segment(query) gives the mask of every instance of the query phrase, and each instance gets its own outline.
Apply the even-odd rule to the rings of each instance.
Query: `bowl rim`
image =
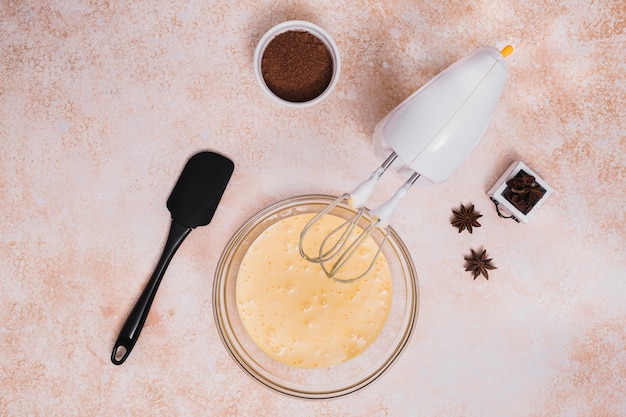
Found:
[[[237,340],[237,335],[229,323],[230,319],[226,312],[222,313],[225,309],[225,301],[220,297],[225,286],[223,277],[226,271],[233,253],[239,246],[241,242],[258,222],[267,217],[272,213],[306,204],[326,204],[334,201],[337,197],[324,194],[305,194],[282,199],[266,206],[248,218],[231,237],[221,255],[216,266],[213,285],[213,311],[216,328],[224,346],[237,365],[247,374],[262,385],[274,391],[289,397],[310,400],[319,400],[340,398],[358,392],[376,381],[396,363],[408,345],[414,333],[419,312],[419,284],[416,270],[407,247],[394,229],[390,227],[390,236],[394,245],[400,250],[408,275],[403,278],[408,284],[406,298],[410,301],[404,309],[408,314],[407,325],[402,331],[402,335],[396,345],[389,349],[391,354],[383,360],[374,372],[344,386],[329,389],[309,390],[294,387],[284,383],[277,382],[260,374],[250,362],[255,360],[246,352],[240,352],[230,338]]]

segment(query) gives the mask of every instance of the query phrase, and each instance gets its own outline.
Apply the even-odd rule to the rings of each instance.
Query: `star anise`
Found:
[[[461,203],[460,210],[452,210],[454,218],[451,222],[451,224],[459,229],[458,232],[460,233],[466,228],[471,235],[473,227],[479,227],[482,225],[476,220],[482,216],[481,214],[474,210],[474,206],[473,204],[467,208]]]
[[[464,257],[466,263],[466,267],[465,271],[471,271],[473,275],[473,279],[476,279],[479,275],[483,275],[487,280],[489,279],[488,274],[488,270],[498,269],[491,263],[492,259],[487,257],[486,249],[479,253],[478,253],[471,248],[471,257]]]

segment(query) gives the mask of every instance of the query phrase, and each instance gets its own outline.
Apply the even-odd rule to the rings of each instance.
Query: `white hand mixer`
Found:
[[[299,246],[301,256],[311,262],[319,263],[328,277],[343,282],[350,282],[362,278],[371,270],[389,234],[388,224],[392,214],[402,198],[414,183],[439,184],[450,178],[469,156],[484,133],[496,107],[508,76],[508,69],[505,59],[514,49],[508,45],[501,50],[494,47],[481,47],[453,64],[440,73],[405,100],[387,115],[377,126],[374,133],[374,141],[376,154],[386,158],[383,164],[372,173],[369,179],[359,185],[350,193],[345,193],[310,220],[301,232]],[[312,255],[305,253],[303,242],[311,229],[340,202],[345,202],[356,211],[355,215],[331,231],[321,242],[318,253]],[[370,212],[365,205],[379,179],[390,166],[409,179],[394,193],[391,198]],[[365,240],[376,228],[380,228],[384,236],[366,269],[348,277],[339,275]],[[368,226],[361,230],[358,224],[368,211],[370,220]]]

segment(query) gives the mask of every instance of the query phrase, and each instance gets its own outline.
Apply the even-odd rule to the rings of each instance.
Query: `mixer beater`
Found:
[[[326,275],[339,281],[350,282],[360,279],[368,273],[374,265],[376,259],[380,253],[389,233],[388,224],[389,219],[401,199],[418,178],[420,174],[414,173],[396,192],[391,198],[370,212],[365,205],[377,182],[387,169],[399,156],[393,151],[382,165],[375,170],[368,179],[355,188],[352,192],[343,194],[310,220],[303,229],[300,236],[299,246],[300,256],[311,262],[319,263]],[[356,210],[356,214],[332,230],[321,242],[317,256],[307,254],[304,249],[303,244],[310,230],[337,205],[346,201],[350,207]],[[349,278],[342,278],[339,272],[350,260],[361,246],[363,242],[378,227],[383,229],[383,238],[368,267],[357,275]],[[361,229],[358,225],[366,213],[371,220],[365,229]]]

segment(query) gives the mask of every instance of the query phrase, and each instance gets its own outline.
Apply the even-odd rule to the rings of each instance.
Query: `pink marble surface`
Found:
[[[500,2],[358,1],[340,3],[328,1],[121,2],[4,0],[0,5],[0,200],[3,209],[0,224],[0,416],[280,416],[626,416],[626,163],[626,10],[623,1]],[[378,165],[370,142],[375,124],[398,103],[449,64],[479,46],[505,40],[516,46],[510,59],[511,77],[490,127],[475,152],[452,180],[438,187],[411,190],[392,221],[412,253],[419,275],[421,302],[417,331],[397,365],[373,386],[350,397],[333,401],[309,402],[280,396],[257,384],[234,364],[219,340],[212,315],[211,285],[216,262],[231,233],[249,216],[267,204],[294,194],[347,192]],[[138,345],[125,365],[114,367],[108,358],[117,333],[157,262],[170,223],[165,201],[188,156],[204,148],[222,152],[235,160],[236,171],[212,223],[191,233],[170,265]],[[255,82],[251,59],[256,42],[269,27],[288,19],[305,19],[321,25],[335,38],[342,55],[342,75],[335,91],[322,103],[306,110],[282,108],[264,96]],[[513,160],[524,160],[557,191],[527,226],[498,218],[485,192]],[[481,229],[460,235],[449,225],[450,209],[472,201],[483,214]],[[497,266],[490,279],[473,279],[463,268],[463,256],[478,247],[486,248]],[[391,175],[382,180],[388,190],[399,185],[400,179]]]

